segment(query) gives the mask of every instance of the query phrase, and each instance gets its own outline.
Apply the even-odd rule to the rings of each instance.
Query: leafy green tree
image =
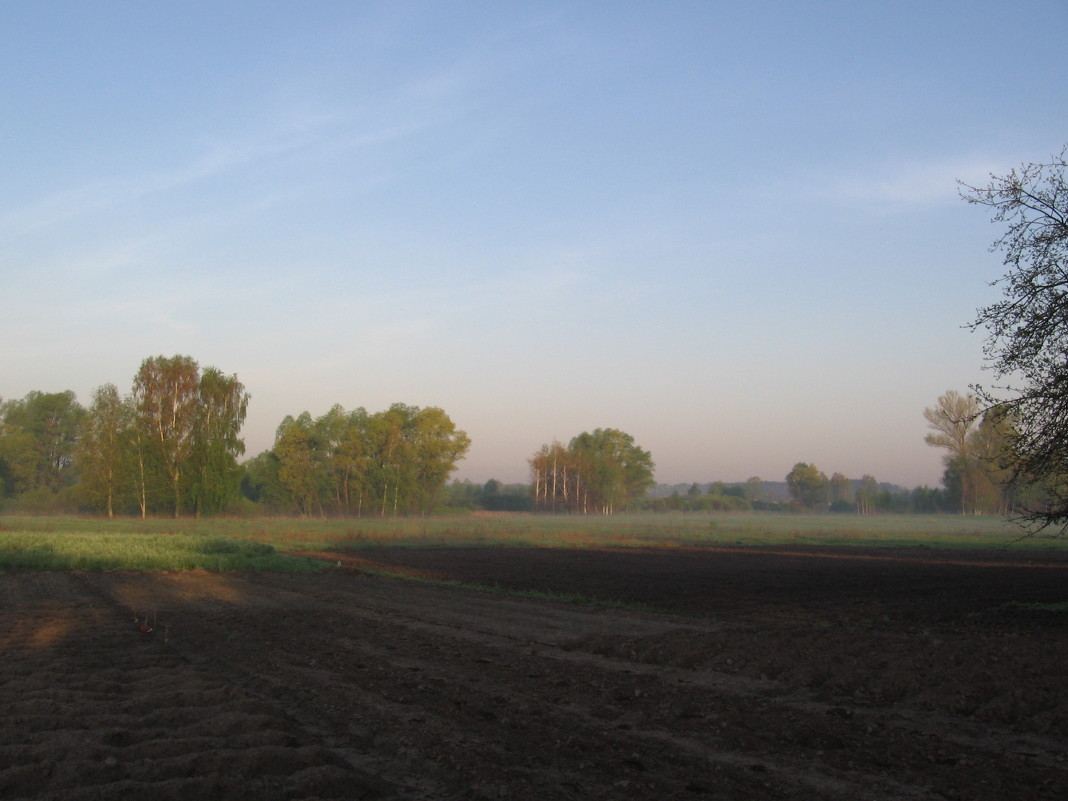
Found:
[[[1012,468],[1006,466],[1006,459],[1015,431],[1015,423],[1008,418],[1003,407],[993,407],[986,411],[970,435],[969,445],[972,457],[969,467],[972,477],[970,484],[975,494],[975,507],[985,513],[1010,514],[1015,501],[1017,489],[1014,485]]]
[[[571,508],[571,497],[575,494],[574,487],[578,474],[572,454],[559,442],[554,441],[551,445],[545,444],[530,458],[529,463],[531,468],[533,489],[536,507],[548,511],[567,510]]]
[[[166,471],[162,462],[162,453],[156,446],[151,431],[143,426],[135,407],[134,412],[134,421],[131,427],[129,437],[133,453],[136,503],[142,518],[146,518],[150,510],[167,509],[172,507],[172,491]]]
[[[470,441],[465,432],[459,430],[445,412],[437,407],[421,408],[395,402],[387,411],[370,416],[369,422],[369,438],[374,456],[370,473],[380,504],[380,513],[425,513],[433,510],[450,475],[469,447]]]
[[[302,514],[359,514],[370,487],[368,471],[372,456],[369,439],[369,417],[363,408],[347,413],[342,406],[336,404],[325,414],[314,420],[308,411],[297,417],[287,416],[277,430],[274,449],[268,453],[277,461],[278,489],[272,502],[277,504],[285,497]]]
[[[878,501],[879,491],[879,486],[877,480],[871,474],[865,474],[861,479],[858,487],[856,491],[856,500],[858,513],[864,515],[872,514],[876,509]]]
[[[173,517],[179,517],[182,509],[183,475],[194,451],[199,412],[199,366],[191,357],[177,355],[170,358],[161,356],[145,359],[134,379],[133,396],[136,412],[136,421],[146,447],[154,457],[170,489]]]
[[[531,511],[534,507],[529,485],[523,484],[505,485],[495,479],[490,479],[481,487],[473,485],[466,498],[460,494],[459,482],[453,482],[449,487],[448,505],[458,508],[477,506],[489,511]]]
[[[649,453],[637,447],[632,436],[617,429],[596,429],[593,433],[583,432],[571,441],[569,449],[575,458],[581,480],[580,495],[582,511],[594,509],[603,514],[611,514],[616,508],[624,508],[633,500],[641,495],[653,482],[653,462]]]
[[[852,481],[840,472],[834,472],[829,481],[829,496],[831,511],[848,511],[853,509],[854,503],[854,493]]]
[[[33,439],[29,434],[12,426],[0,423],[0,479],[7,494],[18,494],[33,489],[36,483],[37,463]]]
[[[408,443],[405,433],[414,415],[413,408],[396,402],[386,411],[373,415],[369,422],[369,436],[374,454],[371,471],[371,481],[380,504],[379,514],[384,517],[390,510],[394,516],[402,511],[401,498],[411,489]]]
[[[170,511],[177,518],[188,504],[196,514],[220,511],[235,494],[240,477],[236,459],[245,449],[239,434],[247,412],[248,395],[235,376],[228,376],[212,366],[201,372],[198,363],[189,356],[177,355],[169,358],[161,356],[145,359],[134,379],[132,398],[135,411],[134,435],[141,510],[144,515],[155,498],[154,488],[160,484],[166,485]]]
[[[34,440],[31,434],[2,420],[4,416],[0,415],[0,481],[7,495],[14,495],[33,490],[36,485],[38,462]]]
[[[963,492],[965,465],[964,460],[947,454],[943,459],[943,471],[942,482],[947,500],[958,513],[964,514],[967,503]]]
[[[74,393],[70,390],[56,393],[29,392],[22,400],[7,401],[0,408],[0,418],[3,422],[6,442],[0,447],[17,491],[22,492],[39,489],[55,492],[76,482],[73,456],[80,424],[85,411],[77,402]]]
[[[632,436],[616,429],[597,429],[592,432],[585,432],[573,438],[566,449],[559,444],[545,445],[530,459],[536,503],[540,508],[553,511],[564,510],[610,514],[640,498],[653,483],[654,464],[650,453],[637,446]]]
[[[453,422],[443,410],[437,407],[429,407],[416,410],[412,417],[408,443],[414,469],[413,494],[411,505],[414,511],[425,513],[433,511],[450,474],[456,469],[456,464],[466,453],[470,446],[470,440],[466,433],[457,429]]]
[[[327,454],[310,414],[304,411],[297,419],[287,416],[279,427],[276,436],[274,453],[278,461],[278,479],[280,484],[288,493],[302,515],[306,516],[316,513],[323,515],[323,498],[328,497],[330,479]]]
[[[739,499],[746,500],[746,489],[745,485],[735,484],[724,488],[721,494],[725,497],[731,497]]]
[[[1007,433],[1012,427],[999,415],[999,410],[995,408],[984,414],[968,433],[963,456],[953,450],[944,457],[943,482],[947,496],[961,513],[976,514],[990,513],[1007,514],[1016,496],[1016,489],[1012,484],[1012,473],[1001,466]]]
[[[911,505],[912,511],[922,513],[930,513],[943,512],[951,508],[956,508],[956,505],[947,500],[945,489],[931,488],[925,485],[914,488],[911,494]]]
[[[752,510],[753,504],[744,497],[745,487],[740,485],[728,486],[721,482],[714,482],[710,487],[708,493],[702,497],[697,505],[693,507],[704,511],[745,511]]]
[[[349,427],[348,415],[340,404],[335,404],[322,416],[316,419],[313,425],[315,437],[321,451],[321,459],[329,486],[324,498],[335,513],[346,514],[351,483],[348,466],[342,455],[342,450]]]
[[[926,435],[925,441],[928,445],[943,448],[948,452],[945,461],[947,468],[955,464],[960,480],[960,497],[962,514],[974,509],[975,492],[969,466],[971,461],[970,434],[980,415],[978,400],[973,394],[962,395],[953,389],[938,397],[937,406],[924,408],[924,416],[933,432]]]
[[[316,420],[306,411],[297,418],[287,417],[279,427],[272,455],[277,461],[277,484],[301,514],[363,514],[365,509],[374,509],[381,515],[431,512],[442,498],[446,482],[471,443],[465,432],[458,430],[446,413],[438,407],[421,408],[397,403],[384,412],[369,414],[362,408],[348,413],[338,404]],[[265,483],[269,474],[265,464],[257,463],[257,472]]]
[[[687,489],[687,498],[692,504],[696,504],[703,494],[698,484],[695,482]],[[709,494],[714,494],[712,491],[714,487],[714,486],[709,488]],[[714,493],[718,495],[723,493]]]
[[[335,418],[344,417],[344,426],[335,425],[337,438],[331,440],[333,445],[331,465],[335,478],[335,495],[340,513],[362,515],[364,503],[370,492],[369,477],[373,454],[369,437],[370,417],[362,407],[345,414],[338,405]]]
[[[924,438],[929,445],[944,448],[947,452],[944,458],[944,482],[948,495],[958,501],[961,513],[1007,513],[1015,495],[1013,470],[1005,466],[1016,427],[1004,407],[996,406],[982,411],[975,395],[962,395],[952,390],[939,397],[938,407],[924,409],[924,415],[933,431]]]
[[[745,498],[752,503],[762,503],[767,500],[764,482],[760,477],[755,476],[748,479],[745,485]]]
[[[279,478],[280,462],[273,449],[262,452],[244,463],[241,484],[241,490],[244,496],[255,503],[261,504],[265,510],[273,512],[284,512],[291,508],[292,500],[287,490],[283,487]]]
[[[827,504],[829,488],[829,482],[826,476],[813,465],[801,462],[796,464],[786,477],[789,492],[796,503],[803,508],[810,510],[817,510]]]
[[[134,456],[132,435],[133,413],[132,404],[121,397],[115,385],[109,383],[97,388],[93,394],[93,400],[83,419],[75,457],[80,476],[80,485],[85,498],[91,506],[102,509],[110,519],[133,483]]]
[[[458,509],[470,510],[480,508],[490,508],[483,503],[483,486],[474,483],[469,479],[451,481],[445,488],[443,500],[444,505],[451,509]]]
[[[208,366],[200,374],[191,460],[189,496],[196,515],[220,513],[237,496],[241,474],[237,458],[244,453],[245,447],[240,435],[246,416],[249,397],[236,375],[226,375],[216,368]]]

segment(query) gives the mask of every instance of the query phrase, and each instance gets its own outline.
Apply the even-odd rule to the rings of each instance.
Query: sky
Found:
[[[988,211],[962,202],[957,181],[980,185],[1022,163],[1044,160],[1068,143],[1068,87],[1064,79],[1068,0],[997,2],[370,2],[0,2],[0,397],[73,390],[84,405],[107,382],[126,392],[145,357],[181,354],[239,377],[251,396],[244,434],[248,457],[268,449],[285,415],[404,404],[442,407],[473,442],[454,478],[526,482],[529,458],[541,445],[599,428],[621,428],[653,455],[658,482],[782,480],[796,462],[909,487],[941,483],[941,453],[925,444],[924,410],[946,391],[992,380],[983,367],[983,333],[966,326],[1001,291],[990,283],[1004,273]]]

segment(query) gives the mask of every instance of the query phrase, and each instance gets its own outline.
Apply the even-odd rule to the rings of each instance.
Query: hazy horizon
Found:
[[[112,382],[125,394],[146,356],[184,354],[238,376],[252,396],[244,434],[248,458],[268,448],[285,415],[324,414],[333,404],[379,412],[395,402],[443,408],[473,442],[454,479],[526,482],[527,460],[540,445],[598,428],[621,428],[653,455],[659,484],[783,479],[796,462],[910,487],[941,483],[941,453],[925,444],[924,410],[945,391],[991,380],[981,369],[983,336],[965,329],[978,307],[997,299],[1001,259],[987,250],[1000,230],[958,196],[957,179],[973,183],[1059,151],[1068,139],[1061,49],[1035,46],[1068,23],[1064,2],[978,3],[659,3],[366,3],[0,4],[0,63],[4,70],[0,272],[4,288],[0,396],[72,389],[86,406],[95,387]]]

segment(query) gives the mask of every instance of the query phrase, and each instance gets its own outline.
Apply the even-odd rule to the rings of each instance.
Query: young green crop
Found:
[[[1065,540],[1038,538],[1019,541],[1020,529],[995,516],[929,515],[800,515],[759,513],[677,514],[595,516],[530,514],[446,516],[427,518],[301,519],[284,518],[142,519],[107,520],[71,517],[0,517],[0,569],[120,569],[309,570],[312,563],[283,555],[282,551],[309,552],[380,547],[485,547],[624,548],[720,547],[736,545],[774,547],[809,545],[915,548],[1002,549],[1068,548]]]
[[[181,570],[204,569],[216,571],[273,571],[304,572],[318,569],[320,564],[312,560],[280,554],[270,545],[242,540],[234,540],[197,534],[79,531],[8,530],[0,530],[0,570],[11,571],[78,570]]]

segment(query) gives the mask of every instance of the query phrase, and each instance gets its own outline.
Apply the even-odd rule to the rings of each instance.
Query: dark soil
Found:
[[[1068,557],[1056,553],[801,549],[640,550],[406,549],[337,553],[332,570],[315,576],[177,574],[57,573],[0,575],[0,798],[83,799],[843,799],[1068,799],[1068,611]],[[584,605],[367,575],[368,568],[510,589],[585,596],[626,606]]]

